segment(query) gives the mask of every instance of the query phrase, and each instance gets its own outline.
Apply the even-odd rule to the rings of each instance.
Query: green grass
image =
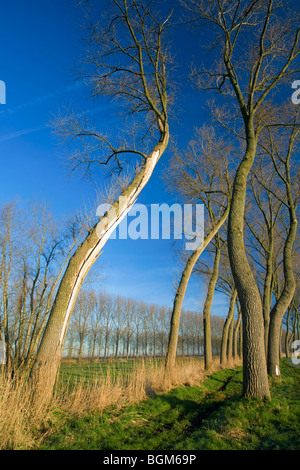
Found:
[[[72,384],[85,382],[87,383],[103,379],[109,374],[112,378],[118,376],[126,376],[135,369],[138,365],[142,363],[147,367],[147,365],[158,366],[162,363],[162,359],[137,359],[117,360],[110,362],[106,361],[93,363],[89,362],[84,362],[80,363],[76,362],[68,362],[66,361],[61,363],[59,375],[59,381],[62,383],[67,383]]]
[[[47,429],[47,436],[40,447],[41,449],[130,450],[194,450],[207,449],[214,450],[245,449],[249,450],[260,449],[285,449],[300,450],[299,431],[300,408],[299,403],[300,370],[282,361],[281,380],[271,381],[271,400],[261,401],[241,397],[242,385],[242,369],[226,370],[215,373],[199,386],[181,387],[147,400],[137,405],[128,407],[120,411],[112,410],[101,413],[89,413],[79,418],[69,417],[62,410],[57,410],[55,427]]]

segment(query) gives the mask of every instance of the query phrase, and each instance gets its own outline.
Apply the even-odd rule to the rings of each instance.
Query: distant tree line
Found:
[[[161,357],[165,356],[167,351],[171,311],[170,308],[115,295],[111,295],[104,291],[97,294],[94,290],[83,290],[78,299],[67,335],[63,356],[69,358],[73,357],[80,359],[87,357],[93,360],[98,358]],[[201,313],[190,310],[183,310],[179,333],[178,350],[178,356],[202,356],[204,351],[203,336],[203,319]],[[212,342],[214,355],[220,355],[222,333],[224,318],[217,316],[212,316]]]
[[[62,223],[57,221],[45,205],[34,202],[25,204],[14,201],[0,206],[0,339],[5,344],[7,365],[15,367],[30,366],[35,358],[56,293],[60,277],[73,251],[81,236],[78,220],[74,219]],[[109,294],[103,290],[99,292],[84,287],[78,298],[67,335],[63,356],[80,358],[85,357],[92,358],[164,356],[167,351],[171,312],[170,308]],[[203,322],[202,313],[183,309],[179,335],[178,355],[203,355]],[[224,319],[218,316],[212,316],[212,339],[213,355],[219,355],[221,346],[222,330]]]
[[[243,395],[263,399],[270,396],[269,377],[280,376],[280,356],[282,345],[288,357],[293,339],[299,338],[299,258],[298,223],[300,188],[299,182],[300,106],[293,103],[285,88],[299,74],[300,40],[299,20],[292,1],[272,0],[180,0],[176,7],[152,1],[112,0],[104,14],[102,8],[89,9],[93,2],[81,2],[90,20],[86,26],[85,56],[79,78],[85,77],[93,98],[115,97],[123,104],[124,128],[104,133],[103,122],[90,122],[85,109],[77,115],[71,110],[54,122],[58,135],[70,142],[68,162],[72,171],[103,178],[105,168],[110,179],[110,207],[98,220],[95,216],[81,224],[76,220],[59,226],[44,208],[24,208],[24,215],[18,216],[14,203],[1,208],[0,247],[1,337],[7,348],[7,362],[31,366],[30,379],[35,388],[35,396],[50,400],[63,350],[69,354],[76,350],[79,357],[88,352],[93,356],[166,355],[166,369],[171,375],[178,354],[204,353],[207,371],[216,350],[211,312],[214,292],[218,290],[229,296],[229,309],[222,331],[220,349],[221,363],[243,350]],[[199,90],[199,111],[210,96],[204,125],[189,136],[189,145],[173,150],[164,172],[167,183],[180,203],[203,203],[207,212],[203,244],[191,252],[181,251],[183,267],[171,310],[128,300],[102,293],[100,297],[85,288],[86,281],[110,235],[127,214],[139,195],[150,181],[154,169],[176,135],[173,103],[187,91],[180,87],[178,76],[188,85],[187,69],[193,85]],[[189,24],[194,26],[194,56],[198,59],[191,72],[186,63],[174,66],[176,50],[169,31],[172,26],[179,32]],[[202,314],[182,310],[190,277],[196,273],[206,280],[207,288]],[[282,344],[283,325],[287,332]],[[49,384],[45,396],[45,376]]]
[[[26,204],[11,202],[0,207],[0,339],[5,344],[7,365],[15,367],[30,366],[35,359],[62,272],[81,236],[77,219],[61,223],[56,220],[46,206],[36,202]],[[105,291],[84,287],[77,300],[68,331],[63,352],[63,358],[87,358],[91,360],[116,358],[151,357],[163,357],[167,355],[171,324],[172,308],[111,294]],[[222,247],[215,289],[228,296],[228,316],[211,315],[209,327],[212,356],[220,356],[221,364],[234,357],[242,357],[242,331],[241,312],[225,251]],[[181,309],[176,356],[205,356],[206,328],[205,316],[207,297],[201,311]],[[290,355],[292,342],[299,338],[299,290],[297,285],[295,296],[284,317],[282,325],[283,329],[280,347],[281,354]],[[207,252],[206,262],[198,260],[195,272],[207,286],[207,296],[213,271],[211,260],[218,245],[212,242]],[[275,282],[272,289],[280,289]],[[279,272],[277,282],[283,277]]]
[[[0,206],[0,340],[5,343],[7,365],[13,365],[17,367],[31,365],[36,355],[45,327],[61,275],[72,251],[79,239],[79,231],[75,220],[62,223],[55,219],[48,208],[42,204],[35,202],[23,204],[15,201]]]

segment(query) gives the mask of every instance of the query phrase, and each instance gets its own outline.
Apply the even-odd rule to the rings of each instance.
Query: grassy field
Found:
[[[132,372],[140,365],[159,368],[162,363],[162,359],[137,359],[121,359],[110,361],[103,361],[95,362],[83,361],[79,364],[76,360],[72,361],[63,361],[60,366],[59,379],[61,383],[73,385],[77,383],[89,383],[97,381],[101,381],[109,375],[113,378],[127,377]],[[203,363],[203,361],[200,357],[199,362]]]
[[[39,445],[39,449],[120,450],[200,450],[204,449],[215,450],[264,450],[300,450],[299,427],[300,409],[299,400],[300,370],[282,360],[282,378],[271,382],[271,400],[263,401],[241,398],[242,382],[242,368],[220,370],[214,373],[197,386],[181,386],[173,389],[166,393],[159,393],[136,404],[120,408],[113,406],[102,411],[88,411],[77,416],[71,414],[66,410],[57,408],[51,420],[43,430],[44,435]],[[63,364],[61,371],[61,381],[82,377],[89,379],[105,375],[107,367],[100,364],[91,365]],[[123,368],[127,369],[132,366],[126,363]]]

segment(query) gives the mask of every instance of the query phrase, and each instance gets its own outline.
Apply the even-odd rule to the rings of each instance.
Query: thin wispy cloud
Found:
[[[40,126],[24,129],[19,130],[14,132],[8,133],[4,135],[0,135],[0,142],[2,142],[17,138],[21,136],[22,136],[36,132],[37,132],[46,128],[47,126],[48,125],[44,125]]]
[[[4,142],[5,141],[14,139],[25,135],[37,132],[44,129],[51,128],[51,123],[50,121],[42,125],[29,128],[22,129],[9,133],[2,135],[0,135],[0,142]],[[106,104],[90,109],[81,113],[83,115],[92,115],[105,111],[110,108],[110,104]]]
[[[42,96],[34,98],[34,99],[24,103],[19,104],[9,108],[5,107],[4,109],[0,110],[0,117],[8,114],[13,114],[18,111],[31,107],[43,102],[54,98],[63,94],[70,93],[80,88],[85,83],[81,80],[79,80],[63,88],[54,90]]]

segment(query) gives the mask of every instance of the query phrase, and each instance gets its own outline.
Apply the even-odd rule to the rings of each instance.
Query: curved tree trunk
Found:
[[[234,312],[235,304],[237,296],[237,291],[235,288],[232,292],[228,313],[223,328],[221,347],[220,362],[221,365],[224,366],[229,358],[228,355],[228,350],[230,354],[230,348],[228,348],[229,342],[229,330],[234,319]],[[232,356],[232,341],[231,343],[231,358]]]
[[[282,329],[283,331],[282,326],[282,322],[281,324],[280,331],[280,335],[279,350],[279,356],[281,360],[282,357]]]
[[[285,165],[286,174],[283,178],[278,170],[274,158],[273,160],[275,167],[285,184],[289,211],[289,217],[290,221],[289,230],[284,247],[283,259],[284,277],[284,286],[279,298],[271,311],[270,316],[269,340],[268,347],[268,357],[267,362],[269,376],[280,376],[279,355],[280,341],[282,318],[289,307],[293,299],[295,291],[296,285],[293,269],[292,256],[293,258],[293,248],[297,233],[297,218],[292,193],[292,185],[290,177],[289,160],[291,153],[294,140],[297,134],[293,132],[289,144],[289,149]]]
[[[292,258],[293,246],[297,230],[297,221],[295,215],[292,219],[289,234],[285,244],[284,255],[284,268],[285,282],[283,290],[278,300],[274,306],[270,314],[269,340],[268,351],[268,372],[270,376],[280,376],[279,356],[281,328],[282,320],[285,313],[289,307],[294,295],[296,283],[295,282],[292,264]]]
[[[232,361],[233,357],[233,342],[234,324],[234,314],[233,314],[229,327],[228,335],[228,339],[227,356],[227,361]]]
[[[262,305],[260,293],[246,255],[244,243],[244,219],[247,179],[255,157],[257,145],[256,137],[254,131],[253,124],[249,117],[246,128],[247,142],[247,147],[245,155],[240,164],[237,170],[233,186],[233,191],[228,223],[228,251],[231,268],[242,312],[243,326],[243,394],[247,396],[263,398],[270,395],[266,363],[264,340],[264,329]]]
[[[233,349],[233,354],[234,358],[238,358],[240,356],[240,352],[238,346],[238,339],[240,330],[241,322],[241,311],[237,301],[238,314],[238,318],[234,328],[234,332]]]
[[[78,360],[79,364],[80,363],[82,359],[83,345],[84,336],[83,335],[79,335],[80,338],[79,343]]]
[[[36,359],[31,371],[31,378],[35,386],[37,398],[41,394],[46,402],[51,396],[61,356],[62,349],[72,312],[81,287],[89,271],[101,253],[103,247],[113,231],[129,211],[138,196],[149,180],[157,162],[167,147],[169,136],[168,128],[166,124],[166,130],[161,140],[155,147],[145,162],[142,168],[130,184],[101,219],[92,229],[71,258],[61,281],[37,355]]]
[[[242,358],[243,356],[243,332],[242,321],[240,322],[239,333],[239,357]]]
[[[203,244],[191,254],[187,261],[180,280],[175,297],[173,307],[171,318],[168,347],[166,358],[166,371],[171,372],[175,366],[177,349],[178,337],[181,313],[183,302],[188,284],[195,265],[200,255],[211,241],[225,221],[229,212],[229,204],[219,221],[211,231],[205,238]]]
[[[267,254],[266,265],[266,275],[264,283],[263,302],[264,331],[266,356],[267,358],[268,344],[269,326],[272,294],[273,274],[273,252],[274,248],[273,243],[273,232],[272,227],[269,232],[269,245]]]
[[[291,311],[291,305],[288,310],[286,327],[285,344],[285,354],[286,358],[289,358],[290,356],[290,338],[289,323]]]
[[[203,318],[204,340],[204,358],[205,368],[207,371],[211,367],[212,361],[212,356],[211,333],[211,320],[210,316],[212,303],[214,294],[215,286],[218,279],[220,256],[221,251],[220,248],[220,243],[218,233],[215,238],[216,238],[216,248],[214,261],[212,274],[209,283],[205,302],[203,310]]]

